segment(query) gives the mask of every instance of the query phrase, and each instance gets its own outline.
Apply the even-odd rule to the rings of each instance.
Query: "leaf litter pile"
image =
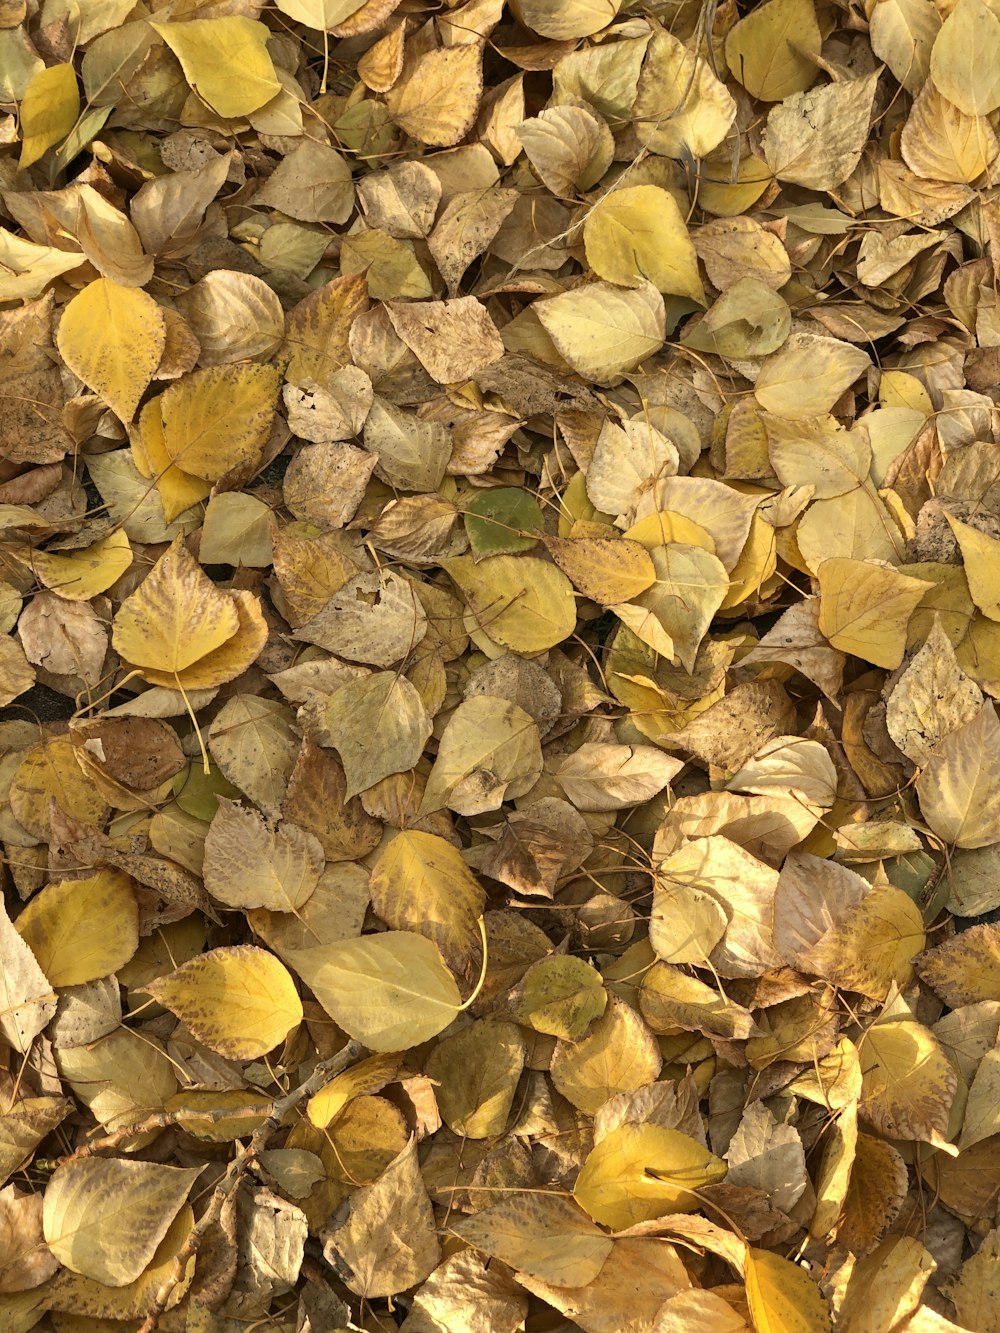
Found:
[[[6,910],[0,917],[0,1325],[7,1333],[184,1330],[670,1333],[986,1333],[1000,1329],[1000,722],[1000,139],[1000,0],[769,0],[761,5],[670,0],[619,11],[615,0],[410,0],[0,1],[0,817]]]

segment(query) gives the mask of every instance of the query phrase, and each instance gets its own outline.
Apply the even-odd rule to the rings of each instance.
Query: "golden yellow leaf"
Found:
[[[555,562],[583,595],[603,605],[626,601],[647,589],[656,580],[655,568],[645,548],[637,540],[594,538],[563,539],[550,537],[546,545]]]
[[[276,366],[244,363],[236,366],[215,366],[196,371],[170,386],[156,401],[161,418],[163,446],[170,461],[185,472],[212,482],[238,466],[256,467],[271,432],[281,377]]]
[[[949,13],[934,43],[930,58],[930,72],[935,86],[943,96],[968,115],[988,115],[1000,105],[1000,18],[984,0],[959,0]]]
[[[911,578],[885,566],[869,565],[857,559],[834,558],[823,561],[818,572],[820,591],[819,629],[834,647],[891,670],[901,664],[905,650],[907,626],[912,613],[931,584],[923,580]]]
[[[613,22],[620,7],[620,0],[571,0],[555,7],[544,0],[514,0],[511,7],[518,20],[525,27],[544,37],[559,41],[589,36],[600,31]]]
[[[805,91],[816,78],[816,64],[809,57],[818,55],[822,47],[822,39],[812,0],[769,0],[750,11],[731,28],[726,39],[726,60],[734,75],[752,96],[770,102],[780,101],[791,94]]]
[[[215,112],[224,117],[242,117],[260,108],[282,90],[267,49],[269,30],[263,23],[240,15],[222,17],[171,22],[153,22],[150,26],[162,37],[179,61],[189,85]]]
[[[190,1203],[184,1203],[176,1214],[148,1264],[137,1279],[120,1287],[114,1287],[68,1270],[63,1271],[48,1291],[51,1310],[73,1316],[105,1321],[142,1319],[164,1283],[175,1278],[175,1260],[194,1223],[194,1215]],[[183,1273],[172,1293],[179,1301],[186,1292],[194,1275],[194,1258],[183,1264]]]
[[[549,562],[533,556],[498,555],[477,563],[472,556],[462,556],[443,561],[442,565],[461,591],[478,626],[494,641],[517,652],[528,654],[539,653],[563,641],[572,632],[576,622],[576,604],[571,583],[564,573]]]
[[[725,1178],[728,1167],[693,1138],[678,1131],[649,1123],[640,1125],[625,1124],[603,1136],[587,1157],[574,1185],[574,1198],[598,1223],[618,1231],[669,1213],[696,1211],[698,1204],[694,1191]]]
[[[57,881],[49,884],[33,897],[16,919],[16,930],[29,946],[52,985],[60,987],[77,985],[111,974],[131,959],[138,945],[138,907],[130,878],[117,870],[102,870],[83,879]]]
[[[362,8],[365,0],[276,0],[276,8],[295,21],[321,31],[327,31],[336,27]]]
[[[615,1093],[631,1091],[655,1080],[661,1069],[662,1059],[655,1039],[648,1026],[638,1013],[623,1001],[611,995],[603,1015],[595,1021],[586,1035],[575,1041],[558,1041],[552,1057],[550,1072],[554,1086],[571,1104],[591,1115]]]
[[[994,999],[1000,976],[1000,933],[994,923],[982,923],[964,931],[931,950],[917,963],[920,976],[954,1009]]]
[[[829,1308],[817,1285],[803,1268],[769,1250],[747,1248],[744,1267],[747,1299],[756,1333],[828,1333],[831,1323]]]
[[[505,1129],[526,1054],[525,1044],[518,1025],[505,1021],[481,1020],[440,1041],[427,1060],[425,1072],[436,1083],[436,1097],[443,1120],[455,1134],[474,1139],[485,1139],[501,1135]]]
[[[656,185],[639,185],[613,191],[588,212],[584,227],[584,239],[588,264],[602,278],[624,287],[637,287],[644,278],[661,292],[687,297],[697,302],[704,302],[704,292],[698,272],[698,261],[684,218],[673,196]]]
[[[935,181],[970,183],[978,178],[996,157],[1000,147],[996,134],[985,117],[968,115],[943,97],[929,80],[916,99],[901,133],[900,146],[904,161],[918,177]]]
[[[912,960],[924,949],[925,937],[922,914],[908,894],[885,883],[875,887],[848,916],[837,923],[810,951],[810,970],[845,990],[858,992],[875,999],[884,999],[893,984],[903,990],[913,979]]]
[[[995,621],[1000,621],[1000,541],[945,512],[945,516],[958,542],[963,558],[965,574],[973,601],[986,616]]]
[[[507,700],[487,695],[472,695],[454,710],[445,727],[419,809],[421,816],[443,808],[467,815],[498,809],[503,802],[523,795],[533,787],[543,769],[538,727],[533,717],[517,705]]]
[[[509,1195],[497,1204],[460,1221],[454,1228],[461,1237],[486,1254],[542,1280],[564,1287],[585,1286],[596,1278],[612,1251],[614,1243],[573,1200],[560,1193],[527,1193]]]
[[[607,993],[603,986],[601,975],[581,959],[570,957],[552,957],[541,959],[530,967],[513,995],[513,1012],[520,1022],[525,1023],[537,1031],[568,1040],[575,1040],[583,1036],[592,1021],[603,1014],[607,1004]]]
[[[888,1138],[933,1142],[939,1147],[946,1139],[957,1080],[955,1069],[941,1045],[928,1029],[915,1021],[904,1011],[903,1015],[882,1017],[867,1029],[858,1044],[862,1070],[862,1091],[859,1109],[862,1117]]]
[[[22,138],[21,152],[18,167],[22,171],[42,157],[47,150],[57,144],[70,133],[79,115],[80,98],[76,75],[72,62],[39,69],[33,76],[27,86],[19,109]]]
[[[627,370],[633,369],[662,346],[665,334],[665,316],[662,296],[650,283],[644,282],[633,289],[622,289],[600,280],[535,303],[532,308],[561,356],[578,373],[599,381],[610,379]]]
[[[765,361],[754,387],[755,397],[762,408],[778,417],[798,419],[820,416],[830,410],[844,391],[867,370],[871,363],[869,356],[863,349],[835,339],[811,333],[794,333],[783,346]]]
[[[409,931],[390,931],[326,946],[321,962],[310,977],[310,986],[323,1008],[345,1032],[375,1051],[400,1051],[416,1046],[437,1034],[454,1020],[462,1001],[452,973],[445,967],[438,948],[426,938]]]
[[[853,1267],[839,1312],[838,1325],[846,1333],[860,1333],[867,1328],[888,1328],[905,1324],[921,1304],[921,1295],[937,1265],[929,1250],[914,1236],[898,1235],[886,1238],[872,1252],[861,1257]]]
[[[395,1054],[383,1054],[369,1057],[336,1076],[308,1101],[307,1108],[310,1122],[318,1128],[323,1129],[329,1126],[351,1100],[362,1095],[379,1092],[399,1072],[401,1057]]]
[[[482,45],[475,41],[455,46],[439,48],[425,53],[416,62],[411,72],[394,85],[386,100],[391,115],[400,128],[414,139],[432,146],[445,147],[459,143],[474,122],[483,88],[482,61]]]
[[[932,0],[880,0],[871,14],[869,29],[872,48],[875,55],[887,65],[901,85],[915,96],[929,79],[931,51],[942,24],[941,15]]]
[[[696,656],[709,625],[729,590],[729,578],[722,563],[715,555],[700,547],[672,542],[652,550],[651,556],[656,574],[656,583],[628,603],[615,605],[611,609],[639,638],[664,655],[678,658],[687,671],[692,673]]]
[[[35,550],[30,556],[30,567],[41,582],[62,598],[72,601],[88,601],[113,585],[132,564],[133,555],[128,536],[120,528],[87,548],[68,552]]]
[[[844,182],[858,164],[866,141],[879,72],[875,71],[865,77],[830,83],[788,97],[773,107],[768,116],[763,143],[763,156],[777,179],[817,190],[831,190]]]
[[[286,324],[286,340],[280,354],[288,359],[286,382],[299,387],[309,381],[329,389],[334,374],[352,361],[348,341],[354,320],[368,309],[367,282],[361,274],[347,274],[334,279],[302,299],[289,313]]]
[[[162,308],[147,294],[136,287],[124,287],[102,276],[89,284],[71,300],[64,310],[57,332],[57,344],[61,355],[71,370],[90,388],[102,397],[125,424],[129,423],[160,362],[166,342],[166,319]]]
[[[434,1213],[417,1159],[417,1141],[415,1135],[374,1184],[363,1186],[352,1195],[350,1215],[342,1225],[326,1234],[325,1252],[344,1275],[347,1288],[367,1299],[390,1296],[419,1284],[438,1266],[441,1254]]]
[[[671,32],[658,29],[650,40],[632,108],[633,125],[640,140],[651,152],[669,157],[698,159],[706,157],[723,142],[736,116],[736,102],[729,90],[713,72],[708,60],[700,53]]]
[[[460,974],[468,971],[481,952],[477,922],[484,909],[485,892],[463,859],[458,849],[441,837],[415,830],[404,830],[396,835],[384,849],[372,869],[370,887],[372,906],[378,916],[395,930],[412,931],[425,936],[437,945],[446,961]]]
[[[143,477],[153,479],[166,523],[170,523],[209,495],[213,484],[202,478],[193,476],[174,464],[166,450],[162,417],[158,397],[146,403],[130,430],[131,455],[138,473]]]
[[[175,675],[219,648],[234,636],[241,626],[236,604],[233,598],[216,588],[187,551],[179,536],[135,592],[124,601],[114,619],[112,641],[115,648],[127,662],[141,671],[149,671],[175,685]]]
[[[67,1268],[111,1287],[121,1287],[137,1279],[149,1263],[202,1168],[183,1168],[118,1158],[88,1158],[59,1166],[47,1185],[43,1205],[43,1225],[46,1244]]]
[[[987,700],[975,716],[945,737],[931,754],[915,784],[923,816],[942,841],[966,848],[984,847],[1000,841],[1000,772],[995,761],[1000,735],[1000,727],[992,701]]]
[[[255,946],[242,945],[215,949],[191,959],[172,972],[149,983],[146,988],[153,997],[178,1016],[195,1038],[217,1053],[231,1059],[257,1059],[276,1047],[302,1019],[302,1005],[289,972],[273,955]]]

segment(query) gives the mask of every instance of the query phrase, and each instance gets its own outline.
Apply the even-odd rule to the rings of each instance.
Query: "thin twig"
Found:
[[[270,1115],[254,1132],[247,1146],[239,1150],[214,1191],[208,1206],[189,1234],[175,1258],[171,1273],[161,1286],[137,1333],[154,1333],[173,1293],[183,1277],[189,1260],[194,1257],[209,1230],[219,1219],[224,1204],[236,1191],[254,1160],[280,1126],[286,1114],[302,1101],[318,1092],[330,1079],[360,1059],[364,1049],[359,1043],[352,1041],[335,1056],[318,1064],[308,1079],[282,1098],[274,1102]]]

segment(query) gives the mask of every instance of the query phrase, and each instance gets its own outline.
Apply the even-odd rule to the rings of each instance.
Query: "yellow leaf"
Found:
[[[874,54],[887,65],[900,84],[912,95],[916,96],[929,79],[931,50],[943,22],[933,0],[879,0],[869,19],[870,38]]]
[[[569,578],[551,563],[532,556],[496,555],[477,564],[471,555],[441,561],[442,565],[465,597],[477,625],[495,642],[516,652],[532,655],[553,647],[571,635],[576,625],[576,604]]]
[[[118,529],[86,549],[68,552],[33,551],[29,566],[41,582],[64,599],[72,601],[87,601],[112,586],[132,564],[133,555],[129,540],[124,531]]]
[[[597,1227],[578,1205],[564,1195],[540,1192],[511,1195],[459,1222],[453,1229],[472,1245],[513,1268],[560,1287],[584,1287],[595,1279],[612,1252],[614,1241]]]
[[[662,1059],[654,1036],[641,1016],[623,1001],[612,995],[602,1016],[595,1020],[587,1033],[575,1041],[559,1040],[553,1053],[550,1070],[552,1081],[558,1092],[579,1109],[592,1116],[614,1094],[631,1091],[655,1080],[662,1066]]]
[[[24,170],[42,157],[46,151],[68,135],[76,122],[80,108],[80,98],[75,71],[71,63],[54,65],[38,70],[30,80],[20,106],[22,144],[18,167]]]
[[[144,477],[154,479],[165,519],[168,524],[210,494],[212,482],[191,475],[175,465],[166,451],[163,424],[159,398],[154,398],[143,407],[138,419],[130,429],[131,454],[138,472]]]
[[[0,300],[29,300],[37,296],[61,274],[78,267],[86,261],[83,253],[33,243],[0,227]]]
[[[892,569],[848,558],[834,558],[823,561],[818,572],[820,591],[819,627],[832,646],[880,666],[893,669],[901,664],[906,646],[906,631],[910,617],[931,583],[903,575]]]
[[[927,953],[918,963],[919,974],[941,997],[950,1008],[955,1009],[988,1001],[993,1005],[1000,978],[1000,934],[995,923],[983,923],[963,931]]]
[[[646,590],[656,579],[655,569],[647,551],[638,541],[622,539],[586,538],[568,539],[550,538],[546,545],[556,564],[583,595],[603,605],[626,601]]]
[[[231,118],[243,117],[263,106],[282,90],[266,46],[271,31],[262,23],[240,15],[206,19],[191,19],[181,22],[151,22],[150,26],[162,37],[179,61],[189,86],[220,116]]]
[[[177,1213],[147,1266],[136,1280],[118,1288],[66,1270],[49,1290],[52,1310],[97,1322],[136,1320],[143,1318],[165,1282],[176,1280],[175,1261],[194,1224],[194,1215],[190,1203],[184,1203]],[[186,1292],[194,1275],[194,1257],[183,1264],[183,1273],[172,1292],[171,1300],[180,1300]]]
[[[817,65],[809,56],[818,56],[822,47],[822,37],[816,18],[813,0],[771,0],[753,9],[730,29],[725,44],[726,61],[733,75],[753,97],[770,102],[777,102],[792,94],[805,91],[816,78]]]
[[[217,948],[191,959],[173,972],[147,984],[146,989],[160,1004],[174,1012],[195,1038],[215,1052],[231,1059],[257,1059],[273,1049],[300,1023],[304,1012],[292,978],[282,963],[271,954],[253,945]]]
[[[181,672],[159,671],[152,667],[143,667],[141,674],[149,683],[176,690],[179,686],[187,690],[209,689],[236,679],[255,661],[267,641],[268,627],[259,600],[252,592],[238,590],[228,594],[236,611],[238,623],[236,633],[220,646],[199,659]]]
[[[890,884],[876,885],[869,894],[825,935],[810,952],[809,970],[845,990],[858,992],[875,999],[884,999],[894,983],[902,989],[913,980],[912,960],[925,948],[925,936],[921,912],[908,894]]]
[[[581,106],[556,106],[545,108],[536,116],[523,121],[517,126],[517,138],[534,170],[543,183],[559,197],[572,198],[578,191],[593,187],[605,174],[613,159],[614,141],[607,123],[593,112]]]
[[[788,97],[773,107],[768,116],[763,144],[763,154],[768,165],[778,179],[814,190],[830,190],[843,183],[857,166],[867,139],[872,108],[880,71],[876,70],[866,77],[830,83]]]
[[[482,43],[468,42],[460,45],[432,50],[420,57],[409,74],[394,85],[386,100],[392,118],[411,138],[430,146],[447,147],[458,143],[470,129],[476,117],[483,88],[482,61]]]
[[[393,929],[420,933],[436,944],[446,961],[459,973],[466,972],[482,952],[477,922],[484,909],[485,892],[465,862],[459,850],[443,838],[415,830],[404,830],[396,835],[384,849],[372,869],[370,888],[372,906],[377,915]]]
[[[317,30],[324,31],[331,30],[362,8],[366,0],[276,0],[276,8],[295,21]]]
[[[747,1299],[756,1333],[827,1333],[831,1326],[829,1309],[816,1284],[803,1268],[768,1250],[748,1249],[745,1259],[744,1272]]]
[[[968,115],[987,116],[1000,105],[1000,18],[984,0],[958,0],[937,36],[930,57],[930,72],[935,86],[946,99]]]
[[[565,956],[544,958],[533,964],[512,996],[512,1009],[518,1021],[531,1027],[536,1031],[569,1040],[575,1040],[583,1036],[593,1020],[604,1014],[608,998],[599,972],[581,959]]]
[[[866,1254],[854,1264],[838,1314],[838,1328],[845,1333],[861,1333],[865,1330],[906,1327],[912,1314],[920,1307],[922,1294],[937,1265],[929,1250],[914,1236],[898,1235],[885,1239],[870,1254]]]
[[[109,975],[131,959],[139,943],[137,903],[129,877],[116,870],[101,870],[85,879],[57,881],[49,884],[32,898],[17,918],[15,928],[30,948],[51,984],[58,987],[77,985]]]
[[[267,825],[260,814],[221,797],[204,843],[204,875],[206,887],[213,897],[228,906],[248,909],[261,908],[274,912],[295,912],[305,904],[317,886],[324,867],[323,848],[314,835],[286,820],[275,829]]]
[[[982,612],[991,620],[1000,621],[1000,541],[973,527],[954,518],[945,510],[945,516],[957,540],[962,553],[965,573],[972,599]]]
[[[944,1049],[928,1028],[914,1021],[905,1012],[903,1017],[883,1017],[871,1025],[858,1043],[862,1072],[862,1090],[859,1110],[862,1117],[887,1138],[933,1142],[939,1147],[946,1138],[957,1084],[956,1072]]]
[[[326,1233],[325,1254],[343,1276],[348,1289],[367,1299],[385,1297],[422,1284],[438,1266],[442,1257],[435,1216],[417,1158],[417,1139],[414,1135],[400,1154],[386,1168],[375,1183],[352,1191],[350,1213],[341,1226]]]
[[[906,165],[919,177],[936,181],[972,183],[995,159],[1000,148],[996,135],[987,119],[968,115],[943,97],[929,80],[917,97],[901,133],[900,148]],[[877,285],[864,274],[867,285]],[[933,239],[917,237],[915,241]]]
[[[602,278],[624,287],[637,287],[642,279],[647,279],[661,292],[687,297],[697,302],[704,302],[704,291],[698,272],[698,261],[684,218],[672,195],[655,185],[641,185],[612,191],[588,212],[584,227],[584,239],[588,265]]]
[[[445,807],[466,816],[498,809],[505,800],[513,800],[527,793],[535,784],[543,769],[539,732],[535,719],[517,705],[507,700],[487,695],[472,695],[456,708],[449,719],[440,740],[436,760],[429,776],[419,811],[421,816]]]
[[[723,1179],[728,1166],[689,1135],[651,1123],[638,1125],[626,1123],[604,1136],[586,1158],[574,1187],[574,1197],[595,1221],[616,1231],[670,1213],[695,1211],[699,1205],[693,1191]]]
[[[931,754],[916,783],[916,791],[923,816],[933,831],[945,842],[963,848],[985,847],[1000,842],[1000,771],[996,758],[1000,750],[1000,727],[993,702],[989,699],[971,719],[943,738]]]
[[[189,554],[179,536],[136,591],[123,602],[113,622],[112,642],[115,648],[128,663],[143,671],[148,670],[176,685],[174,676],[224,644],[236,634],[240,624],[235,601],[216,587]]]
[[[754,386],[755,397],[762,408],[778,417],[798,419],[820,416],[830,411],[840,397],[872,364],[865,350],[839,340],[810,333],[792,333],[782,348],[766,359]]]
[[[400,1057],[394,1054],[381,1054],[366,1059],[337,1075],[309,1100],[307,1107],[310,1122],[318,1128],[323,1129],[330,1125],[350,1101],[359,1096],[378,1092],[397,1075],[400,1065]]]
[[[595,282],[534,303],[532,308],[560,355],[577,372],[589,379],[604,381],[632,369],[661,348],[665,335],[665,317],[662,295],[648,282],[633,290],[617,288],[607,282]]]
[[[462,1001],[452,973],[445,967],[438,948],[424,937],[408,931],[391,931],[326,946],[324,959],[310,977],[310,987],[325,1010],[343,1030],[374,1051],[390,1052],[409,1049],[435,1036],[454,1020]]]
[[[279,355],[288,359],[286,382],[294,386],[304,386],[308,380],[328,389],[336,372],[352,362],[348,340],[353,321],[368,309],[367,283],[360,274],[349,274],[334,279],[302,299],[289,313],[286,325],[286,340]]]
[[[425,1073],[436,1083],[436,1097],[443,1121],[454,1133],[473,1139],[487,1139],[503,1134],[526,1055],[524,1040],[516,1024],[506,1021],[485,1020],[476,1022],[445,1038],[434,1048],[425,1065]]]
[[[729,579],[724,566],[716,556],[700,547],[676,542],[652,550],[651,555],[657,577],[653,586],[624,605],[616,605],[611,608],[638,637],[669,657],[677,657],[688,672],[693,672],[695,659],[707,629],[729,590]]]
[[[129,423],[160,362],[166,341],[166,319],[160,305],[139,288],[121,286],[106,278],[99,278],[80,291],[65,308],[57,332],[58,349],[69,368],[90,388],[105,400],[124,423]]]
[[[654,33],[647,50],[632,111],[634,129],[640,141],[655,154],[676,158],[705,158],[723,142],[736,116],[736,102],[726,87],[715,75],[700,50],[692,49],[673,34],[660,29]]]
[[[511,7],[518,20],[523,26],[544,37],[559,41],[589,36],[602,30],[612,23],[620,7],[620,0],[568,0],[555,6],[545,0],[515,0]]]
[[[46,1188],[43,1204],[43,1226],[46,1244],[67,1268],[110,1287],[121,1287],[137,1279],[149,1263],[202,1168],[179,1168],[142,1161],[91,1158],[68,1163],[56,1169]]]
[[[184,471],[213,482],[237,466],[257,467],[273,424],[281,376],[277,366],[246,364],[199,369],[172,386],[156,399],[162,421],[163,445],[170,460]]]

